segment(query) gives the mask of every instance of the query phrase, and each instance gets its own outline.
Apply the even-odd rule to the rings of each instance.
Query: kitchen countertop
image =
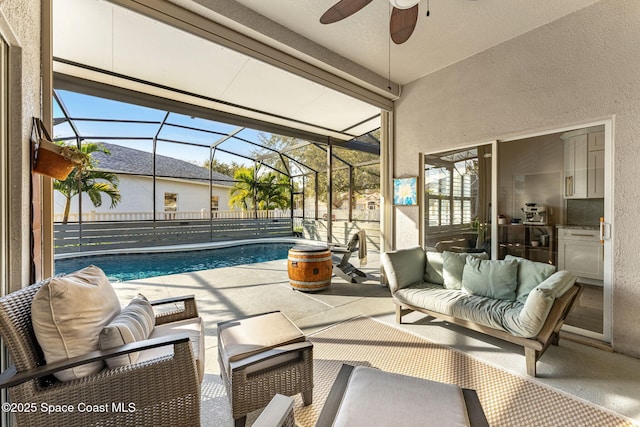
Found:
[[[592,230],[598,230],[600,226],[596,225],[559,225],[555,226],[558,228],[569,229],[573,229]]]

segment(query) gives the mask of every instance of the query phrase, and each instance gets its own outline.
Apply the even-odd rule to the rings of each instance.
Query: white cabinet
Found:
[[[587,198],[604,198],[604,132],[588,133],[587,174]]]
[[[596,130],[592,128],[565,133],[561,136],[564,142],[564,199],[604,198],[604,131]]]
[[[596,280],[595,284],[600,284],[604,277],[604,253],[598,230],[584,229],[559,228],[558,233],[558,269],[571,271],[576,277]]]
[[[569,135],[564,141],[564,198],[587,198],[587,148],[588,138],[587,134]]]

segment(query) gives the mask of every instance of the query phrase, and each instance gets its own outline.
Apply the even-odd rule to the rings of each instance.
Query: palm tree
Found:
[[[90,160],[89,165],[84,169],[74,169],[65,180],[54,180],[54,189],[64,195],[66,199],[62,223],[67,224],[71,205],[71,199],[75,196],[81,193],[86,193],[95,207],[102,206],[102,194],[106,194],[110,198],[111,202],[110,208],[114,208],[121,200],[121,195],[118,189],[119,180],[116,174],[104,171],[94,170],[96,162],[90,155],[95,152],[111,154],[103,145],[95,143],[85,143],[81,145],[80,151],[89,156]]]
[[[259,201],[258,205],[261,209],[265,209],[268,211],[272,209],[279,208],[283,209],[289,207],[290,203],[289,185],[290,186],[289,177],[271,172],[261,177],[259,181],[258,196]]]
[[[228,203],[230,207],[237,206],[244,210],[258,206],[256,202],[258,182],[256,178],[256,169],[243,167],[238,169],[234,174],[234,180],[236,181],[230,190],[230,198]]]

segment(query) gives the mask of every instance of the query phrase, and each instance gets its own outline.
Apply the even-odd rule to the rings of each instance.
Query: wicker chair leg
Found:
[[[247,417],[245,414],[244,416],[234,419],[234,426],[237,427],[245,427]]]
[[[303,391],[301,394],[304,406],[308,406],[308,405],[312,404],[313,398],[313,389],[308,389],[310,390]]]

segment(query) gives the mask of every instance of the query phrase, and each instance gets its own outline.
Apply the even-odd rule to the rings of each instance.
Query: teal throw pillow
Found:
[[[517,300],[518,301],[524,304],[530,292],[541,283],[555,273],[557,270],[556,266],[544,263],[536,262],[520,257],[516,257],[511,255],[507,255],[504,260],[516,260],[518,263],[518,273]]]
[[[447,251],[443,251],[443,284],[446,289],[451,289],[458,290],[462,288],[462,282],[463,272],[468,255],[478,259],[488,260],[488,253],[456,253]]]
[[[463,289],[472,294],[497,299],[509,301],[515,301],[518,272],[518,262],[515,260],[482,260],[469,256],[464,267],[462,281],[462,285]]]

